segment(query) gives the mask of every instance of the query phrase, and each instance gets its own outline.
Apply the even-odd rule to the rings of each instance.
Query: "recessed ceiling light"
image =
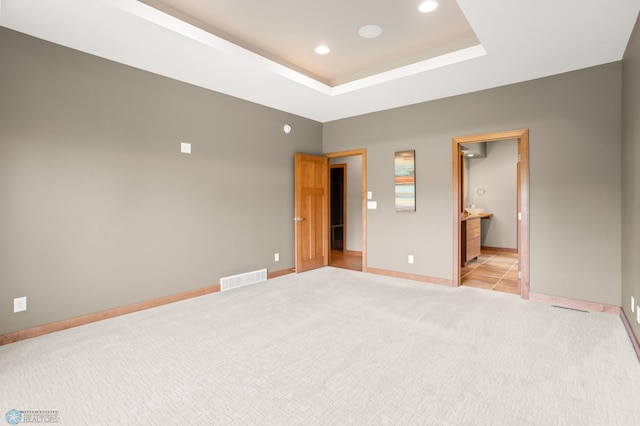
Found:
[[[382,33],[382,29],[380,26],[376,25],[365,25],[358,30],[358,33],[361,37],[366,38],[374,38],[378,37]]]
[[[327,46],[323,45],[321,45],[315,48],[315,52],[318,54],[322,54],[322,55],[326,54],[330,52],[330,50]]]
[[[288,134],[292,131],[292,127],[288,124],[285,124],[283,127],[283,129],[284,133]]]
[[[423,13],[428,13],[434,11],[438,6],[438,2],[434,0],[428,0],[423,2],[419,5],[418,10]]]

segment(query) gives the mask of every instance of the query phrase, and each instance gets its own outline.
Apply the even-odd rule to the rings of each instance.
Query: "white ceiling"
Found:
[[[429,13],[421,13],[418,9],[421,0],[402,1],[392,0],[325,0],[313,2],[293,0],[246,1],[230,0],[138,0],[164,12],[311,77],[328,85],[333,86],[480,44],[455,0],[439,0],[437,9]],[[372,24],[381,26],[382,34],[374,39],[361,38],[357,32],[362,26]],[[327,45],[331,50],[329,54],[319,55],[313,50],[319,45]]]
[[[257,103],[323,122],[476,91],[621,60],[640,8],[640,0],[536,0],[457,0],[458,5],[481,44],[333,86],[314,79],[135,0],[0,0],[0,25],[91,54]],[[394,0],[389,2],[389,11],[394,11]],[[416,8],[419,0],[401,0],[415,3]],[[267,14],[263,17],[268,23],[271,17]]]

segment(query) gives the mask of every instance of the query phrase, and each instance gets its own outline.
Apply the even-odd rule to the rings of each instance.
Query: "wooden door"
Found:
[[[294,165],[295,183],[295,250],[296,254],[295,263],[296,272],[302,272],[328,265],[329,222],[328,205],[329,166],[328,158],[296,153]]]

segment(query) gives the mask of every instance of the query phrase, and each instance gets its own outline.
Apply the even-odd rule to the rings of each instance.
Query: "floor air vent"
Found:
[[[228,290],[244,286],[261,282],[267,280],[267,268],[259,270],[222,278],[220,280],[221,291]]]
[[[552,307],[557,308],[569,310],[585,313],[589,313],[589,311],[584,310],[576,308],[562,306],[556,305],[551,305]]]

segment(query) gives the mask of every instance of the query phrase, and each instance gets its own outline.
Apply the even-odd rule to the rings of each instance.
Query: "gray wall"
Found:
[[[481,244],[484,246],[513,249],[517,249],[517,159],[518,151],[517,140],[489,141],[486,146],[487,158],[465,158],[465,162],[468,166],[467,171],[469,181],[468,196],[465,200],[465,206],[474,205],[481,208],[485,208],[487,212],[493,214],[492,218],[482,220]],[[485,189],[484,194],[479,196],[477,189],[481,187]]]
[[[0,334],[119,306],[216,284],[222,276],[263,268],[278,270],[294,267],[293,188],[293,154],[297,151],[320,155],[322,124],[137,70],[0,28],[0,313]],[[13,297],[28,296],[28,311],[13,314]],[[179,153],[179,142],[192,142],[192,155]],[[281,130],[285,122],[294,126],[289,136]],[[280,252],[280,262],[274,263],[274,252]]]
[[[629,317],[629,297],[640,299],[640,228],[636,223],[640,208],[638,103],[640,96],[640,39],[636,28],[623,63],[615,63],[519,84],[328,123],[321,124],[120,65],[0,28],[0,305],[0,334],[213,284],[226,275],[263,267],[275,270],[293,267],[293,152],[321,153],[367,147],[368,184],[379,209],[368,211],[368,266],[451,279],[452,240],[451,137],[527,127],[531,132],[531,291],[623,306]],[[394,212],[393,152],[416,149],[417,212]],[[29,311],[12,314],[13,297],[28,296]],[[180,141],[193,143],[193,155],[179,154]],[[281,131],[285,121],[295,129],[288,137]],[[415,255],[415,265],[407,264],[407,254]],[[280,252],[281,262],[273,263],[273,252]]]
[[[368,190],[374,193],[379,209],[368,211],[368,266],[447,279],[452,279],[452,137],[523,128],[530,128],[530,254],[531,292],[620,305],[621,255],[621,62],[605,65],[537,80],[327,123],[323,127],[323,151],[328,152],[359,148],[367,148]],[[415,213],[395,212],[393,194],[393,155],[396,150],[416,149],[417,209]],[[407,264],[407,254],[415,254],[415,265]]]
[[[623,150],[622,163],[623,176],[622,185],[622,228],[622,296],[621,305],[631,324],[636,336],[640,339],[640,327],[636,320],[636,313],[631,312],[631,296],[634,296],[636,305],[640,305],[640,226],[639,222],[640,214],[640,68],[640,20],[638,20],[624,56],[622,69],[623,83],[622,152]]]

